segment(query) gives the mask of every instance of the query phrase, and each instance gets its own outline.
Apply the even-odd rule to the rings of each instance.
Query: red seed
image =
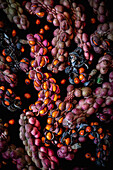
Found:
[[[61,84],[65,84],[66,83],[66,79],[62,79],[61,82]]]
[[[96,19],[95,18],[91,18],[91,23],[94,24],[96,23]]]
[[[13,30],[12,33],[12,37],[15,37],[16,35],[16,30]]]
[[[32,96],[28,93],[25,93],[24,96],[26,99],[30,99],[31,97]]]
[[[24,52],[25,50],[23,46],[22,45],[21,52]]]
[[[29,79],[25,79],[25,84],[28,85],[30,84],[30,80]]]
[[[38,25],[40,24],[40,20],[38,18],[36,21],[37,26]]]
[[[9,120],[9,124],[12,125],[15,123],[14,119],[10,119],[12,120]]]
[[[45,30],[49,30],[51,28],[47,25],[45,25],[44,28]]]

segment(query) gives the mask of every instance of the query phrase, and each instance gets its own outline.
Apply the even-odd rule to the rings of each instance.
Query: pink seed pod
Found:
[[[67,153],[62,153],[60,149],[58,151],[57,149],[57,154],[59,158],[65,158],[67,155]]]
[[[64,17],[65,16],[61,13],[58,13],[57,16],[57,18],[59,22],[63,21]]]
[[[109,82],[105,82],[102,84],[102,88],[106,88],[107,89],[111,88],[111,87]]]
[[[54,30],[53,35],[56,37],[59,33],[60,29],[59,31],[59,28],[58,28]]]
[[[50,0],[46,1],[48,0],[44,0],[44,4],[48,6],[53,7],[54,5],[54,0],[48,1]]]
[[[74,154],[72,153],[68,153],[68,154],[65,158],[66,160],[70,160],[70,161],[74,159]]]
[[[30,8],[33,12],[34,11],[37,9],[37,6],[33,4],[32,4]]]
[[[35,37],[37,41],[41,42],[42,40],[40,34],[34,34],[34,39]]]
[[[59,166],[55,165],[57,164],[52,161],[51,162],[51,169],[55,169]]]
[[[89,59],[91,61],[93,61],[94,57],[94,55],[92,54],[90,54]]]
[[[60,149],[63,154],[68,152],[68,150],[67,146],[62,146]]]
[[[32,3],[31,2],[27,2],[25,5],[25,7],[28,11],[30,8]]]
[[[30,147],[33,152],[35,152],[37,151],[37,146],[33,145],[31,146]]]
[[[74,94],[76,97],[81,97],[82,96],[82,92],[81,89],[75,89]]]
[[[59,105],[62,101],[61,100],[57,100],[56,102],[57,108]]]
[[[27,34],[26,39],[27,37],[27,40],[31,41],[29,40],[34,40],[34,38],[33,34]]]
[[[45,41],[44,39],[42,43],[46,48],[48,46],[48,42],[46,38]]]
[[[35,72],[36,73],[34,70],[30,70],[29,73],[29,75],[30,79],[34,80],[35,76]]]
[[[103,108],[103,112],[104,114],[113,115],[113,109],[109,108],[105,108],[107,107]]]
[[[32,64],[32,67],[35,68],[38,66],[37,61],[38,60],[34,60]]]
[[[56,11],[62,13],[64,11],[64,7],[61,5],[56,5],[55,8]]]
[[[25,126],[25,130],[29,133],[32,131],[33,127],[31,124],[26,124]]]
[[[101,97],[106,96],[106,95],[108,91],[106,88],[103,88],[100,93],[100,95]]]
[[[96,98],[96,103],[100,105],[104,102],[104,99],[100,97],[98,98]]]
[[[38,110],[38,112],[44,109],[46,105],[44,104],[42,104]]]
[[[84,52],[88,52],[89,50],[88,51],[88,47],[85,43],[83,46],[83,48]]]
[[[40,48],[39,51],[40,56],[41,55],[45,55],[47,53],[47,49],[45,54],[45,50],[47,48]]]
[[[85,100],[86,99],[82,99],[80,100],[79,101],[79,105],[80,107],[84,104]]]
[[[13,19],[14,23],[18,25],[19,24],[20,26],[20,20],[19,16],[14,16]]]
[[[37,110],[37,109],[35,105],[32,105],[31,108],[33,113],[38,111]],[[34,116],[34,115],[33,114],[33,116]]]
[[[49,22],[53,22],[54,17],[53,16],[52,14],[48,14],[47,17],[47,21]]]
[[[40,138],[41,136],[41,134],[39,130],[35,136],[35,138]]]
[[[95,109],[92,107],[88,109],[87,114],[89,115],[93,115],[91,114],[95,113]]]
[[[44,152],[46,155],[48,151],[49,150],[45,147],[44,146],[40,147],[40,152]]]
[[[40,122],[36,119],[35,124],[34,123],[35,127],[37,127],[40,131],[41,127]]]
[[[58,42],[57,37],[54,37],[52,40],[51,44],[54,46],[58,45],[57,44],[57,40]]]
[[[32,137],[31,133],[25,132],[25,137],[27,138],[31,138]]]
[[[25,114],[23,112],[20,116],[20,119],[24,119]]]
[[[60,89],[58,85],[56,85],[56,93],[59,94],[60,93]]]
[[[108,90],[108,96],[113,97],[113,89],[112,88]]]
[[[55,163],[56,163],[58,167],[59,163],[59,162],[56,156],[52,155],[54,156],[51,156],[51,160]]]
[[[99,104],[95,103],[93,104],[93,108],[98,109],[100,107]]]
[[[105,104],[109,106],[110,105],[112,105],[113,101],[109,96],[106,98]]]
[[[31,145],[35,144],[34,143],[34,139],[30,138],[28,140],[28,144]]]
[[[89,104],[85,103],[87,104],[83,104],[81,108],[85,111],[85,110],[89,109]]]
[[[85,32],[84,34],[83,32],[82,37],[83,42],[88,42],[88,36]]]
[[[109,82],[112,82],[113,80],[113,70],[111,73],[110,71],[109,78]]]
[[[44,152],[39,152],[39,158],[41,159],[45,159],[46,155]]]
[[[82,112],[83,111],[77,108],[75,108],[71,111],[76,115],[80,115]]]
[[[31,52],[30,53],[31,58],[34,58],[34,54],[35,53]]]
[[[28,119],[29,123],[31,124],[35,124],[36,122],[36,118],[32,117]]]
[[[7,152],[2,153],[2,157],[5,159],[9,159],[10,157],[10,151],[5,151]]]
[[[6,69],[5,71],[2,72],[6,75],[9,75],[10,74],[10,70]]]
[[[53,108],[53,104],[49,104],[48,106],[47,104],[48,110],[54,109]]]
[[[20,119],[19,120],[19,124],[23,126],[24,124],[24,120]]]
[[[87,61],[88,60],[89,60],[90,55],[89,52],[90,51],[84,51],[84,55]]]
[[[66,111],[68,111],[72,110],[73,106],[71,103],[67,102],[66,103],[66,109],[65,107]]]
[[[38,131],[36,127],[33,127],[32,131],[31,132],[31,133],[34,137],[36,135]]]
[[[55,57],[58,51],[58,49],[57,48],[53,48],[51,51],[52,56]]]
[[[35,53],[39,51],[40,47],[37,45],[34,46],[34,51]]]
[[[39,139],[35,139],[35,145],[39,147],[41,144],[41,140]]]
[[[83,87],[82,90],[82,95],[85,97],[89,97],[87,96],[91,95],[92,91],[90,87]]]
[[[46,158],[42,160],[42,164],[45,169],[49,169],[51,167],[51,163],[50,163],[49,159]]]
[[[95,90],[95,94],[98,95],[100,94],[102,88],[101,87],[97,87]],[[103,88],[105,88],[104,86]]]
[[[86,138],[84,137],[80,137],[78,138],[79,142],[85,142],[86,140]]]
[[[54,151],[52,149],[48,148],[48,156],[50,157],[54,156]]]
[[[85,102],[89,104],[93,104],[94,100],[95,99],[91,97],[87,97],[89,98],[86,98]]]
[[[59,19],[54,18],[56,19],[53,19],[53,25],[56,26],[60,26],[60,24],[58,20]]]

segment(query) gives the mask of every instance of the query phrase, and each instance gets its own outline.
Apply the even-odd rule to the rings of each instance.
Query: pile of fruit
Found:
[[[0,168],[7,168],[11,165],[14,169],[23,170],[30,170],[41,169],[45,170],[82,169],[89,169],[93,166],[96,168],[112,168],[112,146],[113,134],[112,130],[113,122],[113,23],[111,19],[111,14],[107,7],[111,5],[105,0],[91,0],[85,1],[75,0],[31,0],[27,1],[11,0],[0,0],[0,91]]]

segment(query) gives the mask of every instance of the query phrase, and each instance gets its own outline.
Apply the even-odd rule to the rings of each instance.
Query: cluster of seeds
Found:
[[[90,39],[91,45],[92,45],[95,52],[101,54],[106,51],[110,51],[111,50],[112,52],[113,35],[113,22],[107,22],[109,23],[99,24],[96,31],[92,34],[91,33]]]
[[[10,140],[10,136],[9,136],[7,128],[4,126],[2,121],[0,118],[0,153],[1,153],[7,149],[9,140]]]
[[[85,69],[88,69],[89,68],[87,60],[84,58],[83,51],[82,49],[78,47],[78,48],[74,50],[74,52],[69,53],[70,56],[68,58],[70,64],[67,68],[66,66],[65,73],[68,73],[69,75],[69,82],[72,84],[79,84],[80,82],[85,83],[87,81],[86,76]]]
[[[102,75],[107,73],[107,72],[113,68],[113,64],[112,55],[108,53],[109,54],[104,54],[104,56],[100,57],[98,61],[98,64],[96,65],[96,69],[99,70]]]
[[[35,164],[37,168],[42,168],[42,167],[46,169],[57,169],[57,168],[59,164],[58,160],[55,155],[53,151],[45,146],[42,145],[42,140],[41,127],[40,123],[34,115],[33,112],[24,110],[24,113],[21,114],[19,122],[21,126],[20,129],[20,137],[23,142],[24,146],[25,144],[25,149],[27,153],[31,158],[32,160]]]
[[[47,21],[51,23],[53,23],[53,25],[59,27],[53,32],[54,37],[52,40],[52,44],[54,48],[51,51],[52,57],[53,55],[53,59],[52,63],[47,66],[47,69],[52,71],[53,73],[57,73],[64,70],[67,63],[68,53],[66,49],[71,45],[71,40],[75,37],[76,37],[78,32],[81,33],[84,27],[85,15],[82,10],[82,7],[78,6],[77,5],[76,3],[72,3],[72,7],[67,0],[68,5],[67,5],[61,1],[61,5],[57,5],[53,7],[54,2],[53,1],[49,1],[51,2],[44,0],[46,1],[35,1],[27,2],[25,6],[28,11],[33,14],[35,14],[40,17],[44,17],[45,13],[44,12],[45,9],[48,14],[47,17]],[[74,30],[72,24],[71,17],[67,11],[71,6],[72,18],[74,22],[75,20],[74,26]]]
[[[105,0],[88,0],[88,1],[90,5],[93,9],[93,11],[96,15],[97,13],[97,19],[102,23],[104,23],[107,19],[109,15],[107,8],[106,10],[106,5]]]
[[[112,138],[111,140],[111,133],[110,135],[109,130],[105,130],[103,127],[99,126],[99,123],[97,122],[91,122],[91,125],[90,126],[86,125],[84,126],[83,124],[83,126],[79,132],[81,135],[81,136],[85,137],[88,136],[88,138],[92,141],[93,141],[94,145],[95,143],[97,147],[96,148],[96,154],[97,155],[93,156],[92,157],[90,153],[86,153],[85,156],[86,158],[91,160],[92,161],[96,161],[97,165],[101,166],[99,165],[105,166],[106,163],[110,155],[110,150],[111,142]],[[93,153],[92,155],[94,155]]]
[[[60,97],[59,92],[60,94],[60,90],[59,87],[56,83],[56,80],[50,76],[52,75],[48,73],[43,73],[37,70],[30,70],[29,73],[29,78],[33,80],[34,80],[34,87],[38,92],[39,90],[38,95],[38,99],[33,106],[32,104],[31,106],[31,110],[32,108],[33,112],[36,112],[37,117],[39,114],[43,116],[44,115],[48,113],[49,111],[50,110],[54,108],[55,104],[55,103]]]
[[[17,109],[21,109],[22,102],[21,101],[20,97],[19,96],[15,96],[17,95],[10,89],[5,89],[5,87],[4,86],[0,86],[0,106],[2,103],[2,105],[12,112],[16,111]]]
[[[86,33],[85,34],[83,30],[86,24],[85,21],[86,20],[85,9],[83,5],[82,4],[78,4],[78,5],[74,2],[72,3],[68,0],[64,1],[62,0],[59,2],[67,8],[71,10],[71,16],[72,20],[74,23],[73,29],[74,27],[73,35],[74,35],[73,37],[75,42],[78,46],[79,47],[83,49],[85,58],[91,62],[93,59],[93,55],[90,51],[91,49],[91,45],[88,39],[88,35]]]
[[[109,83],[109,90],[104,87],[108,83],[103,83],[102,88],[102,93],[100,97],[98,93],[97,95],[98,87],[93,94],[90,87],[76,88],[71,85],[67,88],[67,97],[62,102],[59,95],[53,92],[57,92],[56,83],[55,79],[51,78],[50,74],[46,73],[43,74],[40,69],[41,69],[40,62],[42,61],[44,53],[39,53],[41,46],[40,44],[40,48],[35,45],[39,43],[37,43],[36,36],[41,45],[43,40],[43,39],[39,33],[34,35],[29,34],[27,38],[31,47],[33,50],[34,56],[31,52],[31,56],[36,58],[37,56],[37,61],[41,61],[37,64],[35,60],[30,65],[34,68],[29,73],[29,78],[34,80],[34,86],[37,91],[41,91],[38,94],[38,100],[28,108],[31,110],[25,113],[29,115],[34,117],[32,120],[34,125],[37,119],[33,116],[41,116],[48,115],[47,124],[44,129],[44,136],[39,135],[38,143],[36,143],[31,135],[26,136],[26,139],[30,137],[30,141],[28,145],[36,145],[39,147],[43,145],[47,147],[52,145],[57,145],[58,148],[60,148],[57,152],[58,157],[63,158],[70,160],[74,159],[74,154],[77,152],[78,148],[81,148],[80,142],[85,142],[85,134],[83,134],[82,129],[79,134],[80,135],[76,135],[75,127],[76,129],[79,124],[86,122],[86,118],[97,112],[97,111],[106,106],[111,108],[112,98],[111,86]],[[53,12],[53,3],[50,4],[46,3],[48,1],[31,1],[31,3],[26,3],[26,8],[30,13],[35,14],[40,17],[44,17],[45,14],[44,9],[48,13],[47,17],[47,21],[52,22],[56,26],[60,26],[53,33],[54,37],[52,41],[53,48],[51,52],[53,59],[52,64],[47,65],[47,69],[52,71],[54,73],[58,73],[58,71],[63,71],[66,66],[64,62],[63,69],[59,70],[60,66],[59,56],[60,54],[60,60],[64,61],[62,56],[66,52],[63,50],[71,45],[71,40],[68,46],[64,43],[68,41],[66,33],[66,30],[71,29],[71,24],[69,28],[67,20],[64,17],[64,7],[55,5],[54,15]],[[92,70],[86,80],[85,67],[87,70],[93,59],[93,55],[89,52],[91,48],[91,44],[88,41],[88,37],[86,33],[81,33],[84,26],[85,17],[84,18],[83,23],[79,22],[84,25],[82,26],[76,24],[81,20],[77,19],[77,13],[82,12],[80,7],[77,8],[78,11],[76,11],[76,4],[72,3],[72,12],[73,20],[76,16],[75,25],[75,30],[78,26],[78,28],[75,33],[71,32],[72,40],[75,35],[75,41],[80,48],[75,50],[74,52],[70,53],[70,57],[69,62],[72,64],[66,68],[66,73],[69,73],[71,78],[69,80],[71,84],[78,84],[76,78],[78,72],[81,74],[80,79],[85,83],[90,79],[96,74],[98,69]],[[70,2],[66,1],[65,2],[61,1],[61,4],[69,9],[70,5]],[[81,96],[85,97],[78,102],[73,98],[83,97]],[[31,133],[37,136],[38,130],[34,129],[35,130]],[[38,160],[38,164],[35,159],[34,161],[37,167],[40,167]],[[107,159],[103,158],[100,164],[104,167],[102,161]],[[42,67],[45,66],[45,59],[43,63]],[[30,40],[35,43],[34,44],[30,44]],[[29,148],[32,154],[33,151],[34,150]],[[62,38],[64,41],[64,36],[66,41],[62,42]],[[91,135],[90,133],[89,137],[92,141]],[[74,143],[75,139],[79,142]],[[110,118],[112,121],[112,112]],[[74,72],[75,76],[71,77]],[[65,23],[65,27],[61,26]],[[84,57],[83,55],[82,48],[84,52]],[[51,13],[49,12],[51,7]],[[32,130],[30,125],[30,131]],[[56,15],[57,11],[59,13]],[[68,57],[68,52],[66,57]],[[41,55],[39,59],[39,54]],[[70,148],[71,144],[73,146]],[[46,166],[50,163],[48,162]],[[72,71],[71,65],[73,68]],[[93,157],[90,159],[93,160]],[[29,120],[31,121],[31,117]],[[39,159],[43,159],[39,157]],[[36,46],[38,49],[37,51]],[[59,93],[59,87],[58,90]]]
[[[13,164],[16,164],[16,168],[18,169],[22,169],[22,170],[27,168],[29,170],[33,169],[34,170],[36,169],[31,159],[26,153],[23,148],[19,147],[18,149],[15,145],[11,144],[9,144],[10,140],[10,135],[9,137],[8,131],[7,124],[3,124],[2,120],[0,118],[0,157],[2,154],[2,157],[6,160],[11,159]],[[3,160],[2,163],[4,163]]]
[[[9,66],[7,65],[6,60],[4,56],[0,55],[0,80],[1,84],[4,84],[5,82],[9,83],[11,87],[13,87],[17,85],[17,78],[16,74],[12,73],[12,71],[11,71]]]
[[[0,29],[0,46],[3,50],[2,49],[2,53],[5,58],[7,64],[13,72],[18,72],[16,71],[21,70],[25,72],[29,71],[28,70],[29,64],[29,59],[27,58],[22,58],[20,61],[20,57],[22,54],[23,51],[24,53],[24,48],[20,42],[21,41],[17,35],[16,34],[16,30],[7,30],[9,29],[4,27]]]
[[[3,10],[6,14],[10,22],[14,22],[17,26],[19,29],[23,29],[26,30],[29,26],[29,21],[28,21],[26,16],[23,14],[23,10],[20,5],[19,3],[14,0],[0,0],[0,9],[4,9]]]
[[[86,153],[85,156],[86,158],[90,158],[91,161],[96,161],[96,162],[98,165],[103,164],[103,167],[105,163],[106,165],[106,161],[107,161],[110,154],[111,138],[111,134],[106,129],[106,131],[101,127],[100,127],[98,122],[91,122],[91,125],[85,124],[81,124],[76,127],[76,129],[74,129],[70,132],[67,132],[66,135],[63,136],[63,141],[61,137],[61,142],[64,142],[65,141],[67,145],[61,147],[57,152],[57,153],[60,158],[64,158],[68,160],[72,160],[74,156],[74,155],[81,146],[80,143],[82,143],[89,139],[93,141],[94,144],[97,144],[96,153],[95,157],[91,156],[91,154],[90,153]],[[74,153],[71,153],[72,149]],[[70,137],[69,139],[69,134],[71,134]],[[67,141],[68,141],[70,142],[67,143]],[[78,142],[74,142],[75,141],[76,141]],[[107,140],[107,144],[106,142]],[[78,138],[78,141],[77,140]]]
[[[34,103],[30,93],[25,92],[24,96],[27,100],[31,98],[31,102],[28,109],[24,108],[19,120],[20,129],[19,130],[19,137],[25,147],[25,152],[23,148],[18,148],[10,142],[7,127],[6,129],[7,124],[3,124],[0,120],[0,157],[7,160],[10,159],[16,166],[18,170],[34,170],[38,168],[40,169],[47,170],[64,169],[64,164],[62,167],[61,159],[69,161],[76,161],[75,156],[78,151],[84,147],[86,141],[96,145],[96,149],[95,153],[85,152],[84,158],[89,159],[97,165],[104,168],[109,160],[112,143],[112,136],[110,132],[104,128],[105,124],[112,123],[113,119],[113,110],[112,106],[113,102],[113,50],[112,46],[113,42],[113,22],[107,21],[108,11],[105,7],[104,1],[100,0],[89,1],[89,3],[97,17],[98,21],[102,23],[97,26],[97,30],[89,35],[83,30],[87,29],[87,17],[85,8],[82,4],[78,4],[70,0],[59,0],[55,1],[51,0],[32,0],[28,2],[23,0],[23,5],[29,14],[28,15],[32,14],[32,18],[36,18],[35,26],[38,25],[39,31],[29,28],[25,33],[26,39],[20,39],[16,34],[16,30],[12,29],[11,35],[9,29],[4,27],[4,23],[0,21],[0,51],[3,55],[0,55],[0,104],[6,107],[9,111],[14,112],[21,108],[22,106],[21,98],[15,95],[12,89],[8,87],[7,83],[4,85],[5,81],[10,84],[11,88],[17,86],[17,76],[21,70],[28,76],[25,80],[25,84],[31,86],[30,82],[33,81],[33,85],[37,96]],[[16,23],[18,28],[26,30],[29,26],[29,22],[23,13],[23,9],[21,8],[19,3],[14,0],[0,0],[0,7],[7,15],[10,21]],[[29,48],[30,46],[30,54],[27,59],[22,57],[24,53],[24,45]],[[67,84],[67,91],[64,98],[62,96],[63,91],[61,85],[65,87],[65,81]],[[48,30],[48,33],[53,33],[53,36],[47,36],[44,30]],[[8,124],[13,125],[15,121],[11,119]],[[49,21],[49,25],[53,24],[51,31],[50,28],[52,27],[45,24]],[[65,79],[65,73],[69,75],[68,80]],[[62,80],[59,81],[60,78],[59,74],[63,75]],[[41,21],[45,26],[42,27]]]
[[[31,66],[35,68],[39,69],[46,66],[49,61],[49,56],[48,58],[47,54],[49,51],[51,47],[49,42],[45,39],[46,40],[43,40],[43,36],[42,35],[37,33],[38,34],[32,35],[34,34],[28,34],[27,37],[28,42],[31,47],[31,50],[30,55],[33,59],[34,58],[36,59],[31,61]]]

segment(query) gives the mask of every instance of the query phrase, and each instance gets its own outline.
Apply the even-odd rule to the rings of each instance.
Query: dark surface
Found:
[[[92,143],[88,141],[87,143],[83,144],[83,148],[79,150],[75,157],[74,161],[71,162],[67,161],[61,159],[61,163],[64,167],[64,169],[73,169],[73,165],[76,166],[85,167],[89,167],[89,169],[113,169],[113,151],[112,153],[107,166],[106,168],[98,167],[93,163],[85,159],[84,154],[85,153],[89,151],[95,151],[95,146],[90,144]],[[37,99],[37,93],[34,89],[31,81],[30,85],[27,86],[24,81],[27,76],[25,73],[21,72],[19,73],[18,74],[18,86],[14,88],[15,93],[20,96],[22,100],[23,105],[22,103],[23,108],[21,109],[27,108],[30,104],[35,102]],[[19,110],[13,113],[12,113],[2,106],[0,106],[0,118],[2,118],[4,123],[10,121],[8,120],[13,119],[15,120],[15,124],[9,126],[9,133],[11,137],[11,143],[15,144],[18,147],[24,147],[21,140],[19,138],[19,125],[18,123],[19,117],[23,110]],[[41,19],[41,25],[39,26],[36,25],[35,22],[37,18],[38,17],[30,15],[25,11],[30,22],[30,27],[27,31],[21,30],[21,31],[17,29],[15,25],[10,23],[6,18],[6,16],[1,10],[0,13],[0,18],[4,19],[9,27],[17,30],[18,37],[25,38],[28,33],[34,33],[38,32],[40,28],[44,26],[46,24],[48,24],[46,20],[45,19]],[[68,75],[64,75],[64,71],[63,73],[60,72],[59,74],[55,75],[53,73],[53,78],[54,76],[57,81],[57,82],[60,86],[62,99],[65,97],[66,93],[66,87],[68,83]],[[86,9],[87,19],[86,23],[90,23],[90,19],[96,16],[92,13],[92,9],[89,6],[86,0],[82,0],[81,3],[85,5]],[[96,25],[99,22],[96,22],[96,24],[87,24],[85,31],[89,34],[90,34],[96,29]],[[111,21],[113,21],[113,9],[112,0],[107,1],[107,3],[110,13]],[[53,25],[49,23],[50,28],[49,35],[47,31],[44,37],[49,39],[50,42],[52,38],[52,33],[54,29]],[[1,168],[5,170],[11,169],[14,170],[17,168],[9,161],[7,162],[9,163]],[[29,55],[29,46],[26,46],[23,56],[30,58]],[[113,136],[113,123],[110,124],[106,126],[110,131]],[[23,94],[27,92],[31,94],[31,99],[25,99]],[[66,84],[61,86],[60,84],[60,80],[64,79],[62,78],[66,78]],[[77,47],[72,46],[69,50],[70,51]],[[95,119],[90,118],[93,120]]]

